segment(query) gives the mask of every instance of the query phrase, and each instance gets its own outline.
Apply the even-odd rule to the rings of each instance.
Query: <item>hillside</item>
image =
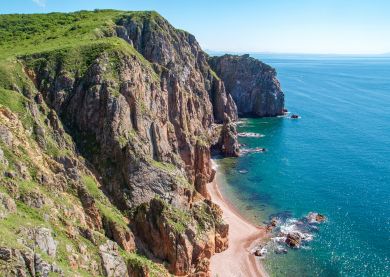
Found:
[[[3,276],[46,276],[50,275],[81,276],[162,276],[171,273],[181,275],[208,271],[208,258],[216,251],[223,251],[227,242],[227,227],[221,222],[217,207],[207,200],[205,185],[212,177],[213,173],[209,164],[210,146],[215,145],[228,154],[236,154],[224,140],[235,143],[234,135],[229,141],[228,124],[218,126],[215,122],[223,123],[236,118],[235,105],[226,94],[220,81],[207,65],[206,57],[192,35],[175,29],[155,12],[94,11],[65,14],[55,13],[44,15],[0,15],[1,58],[0,65],[0,162],[1,174],[0,267]],[[213,109],[213,101],[218,101],[218,109]]]
[[[220,208],[209,200],[206,184],[214,178],[215,173],[210,164],[210,148],[226,156],[237,156],[239,152],[234,121],[238,118],[236,105],[221,80],[208,64],[208,57],[191,34],[174,28],[156,12],[128,12],[108,10],[26,15],[0,15],[0,232],[0,276],[167,276],[171,274],[181,276],[209,276],[209,260],[212,255],[227,249],[229,226],[223,222]]]

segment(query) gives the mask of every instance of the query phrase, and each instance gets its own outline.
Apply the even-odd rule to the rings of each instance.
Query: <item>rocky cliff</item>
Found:
[[[280,87],[279,82],[276,77],[276,72],[274,68],[262,62],[247,55],[238,56],[236,55],[225,55],[218,57],[211,57],[208,61],[212,68],[224,82],[227,91],[233,98],[237,106],[239,115],[263,117],[281,115],[283,114],[284,104],[284,95]]]
[[[1,211],[0,228],[4,235],[0,242],[0,272],[5,276],[47,276],[51,274],[70,276],[80,275],[131,276],[195,275],[208,276],[209,257],[227,248],[228,226],[222,222],[220,209],[209,201],[205,185],[213,179],[214,172],[210,164],[210,147],[216,148],[226,155],[237,155],[238,149],[233,121],[237,118],[236,106],[223,83],[209,67],[206,55],[192,35],[174,28],[164,18],[153,12],[96,11],[67,14],[33,15],[7,15],[0,17],[3,55],[0,66],[1,87],[0,108]]]
[[[208,58],[192,35],[176,29],[155,12],[126,12],[107,10],[90,12],[58,13],[43,15],[0,15],[0,232],[0,276],[144,276],[209,276],[209,259],[213,254],[227,249],[229,226],[224,223],[219,207],[209,201],[206,186],[215,176],[210,161],[210,148],[216,149],[226,156],[238,156],[237,132],[233,123],[237,118],[237,108],[223,81],[210,67]]]

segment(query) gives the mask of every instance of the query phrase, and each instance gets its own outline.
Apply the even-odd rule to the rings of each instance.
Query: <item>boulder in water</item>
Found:
[[[300,234],[297,232],[291,232],[293,233],[288,233],[285,241],[287,245],[288,245],[293,248],[298,248],[300,246],[301,242],[302,239]]]
[[[316,221],[319,222],[324,222],[326,218],[325,216],[321,214],[317,214],[316,217]]]
[[[267,249],[263,247],[264,248],[260,248],[260,246],[254,253],[255,256],[261,257],[267,254]]]
[[[321,223],[325,221],[326,219],[327,218],[323,215],[315,212],[311,212],[306,216],[306,220],[307,219],[309,223]]]
[[[278,223],[278,219],[274,217],[273,217],[270,222],[271,223],[267,224],[266,230],[268,231],[272,231],[277,225]]]

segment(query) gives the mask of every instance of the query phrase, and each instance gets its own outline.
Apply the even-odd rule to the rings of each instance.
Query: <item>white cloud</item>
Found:
[[[46,0],[32,0],[34,3],[41,7],[45,7],[46,5]]]

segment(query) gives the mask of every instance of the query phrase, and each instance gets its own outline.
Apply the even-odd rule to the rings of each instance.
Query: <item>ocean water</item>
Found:
[[[307,56],[260,56],[254,56],[275,67],[286,97],[286,106],[290,112],[299,114],[301,118],[297,120],[285,118],[243,119],[243,123],[239,125],[239,132],[253,132],[265,135],[260,138],[247,137],[238,139],[245,144],[245,148],[265,147],[267,152],[248,154],[236,159],[230,158],[218,159],[217,163],[221,173],[218,177],[222,192],[242,213],[255,223],[260,224],[275,216],[287,220],[299,219],[311,212],[318,212],[326,215],[327,221],[311,232],[313,239],[302,248],[294,250],[289,249],[287,254],[276,254],[270,250],[263,262],[271,276],[390,276],[390,58]]]

